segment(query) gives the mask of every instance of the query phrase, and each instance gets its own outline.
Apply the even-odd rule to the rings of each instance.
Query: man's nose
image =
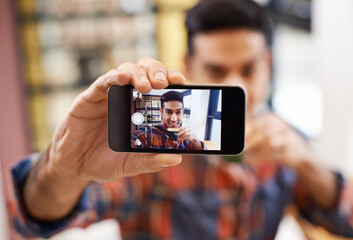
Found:
[[[177,117],[175,113],[173,113],[171,117],[172,122],[173,121],[177,121]]]
[[[239,74],[235,73],[233,74],[229,74],[229,76],[227,76],[224,83],[227,84],[235,84],[240,86],[245,87],[246,84],[245,79]]]

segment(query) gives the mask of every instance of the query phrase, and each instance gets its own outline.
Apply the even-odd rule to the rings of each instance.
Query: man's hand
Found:
[[[107,128],[107,91],[111,85],[125,85],[131,83],[140,93],[146,93],[153,89],[161,89],[166,87],[170,84],[183,84],[185,79],[180,73],[176,72],[167,71],[163,65],[157,61],[152,59],[143,59],[137,65],[130,63],[123,63],[118,69],[110,71],[99,78],[85,91],[77,97],[69,112],[65,117],[55,132],[49,155],[54,165],[59,166],[75,173],[89,180],[102,181],[113,181],[125,176],[129,176],[147,172],[151,172],[159,170],[161,165],[174,165],[180,162],[180,155],[137,154],[121,153],[114,152],[108,147]]]
[[[178,141],[181,142],[185,140],[187,140],[198,150],[202,150],[202,145],[201,143],[195,135],[191,132],[190,128],[186,127],[181,127],[179,130],[177,137]]]
[[[280,161],[280,164],[286,165],[292,167],[300,160],[310,160],[313,158],[313,154],[305,141],[294,129],[273,113],[268,113],[257,117],[248,119],[246,123],[246,133],[245,137],[246,141],[244,156],[244,160],[249,164],[256,167],[263,162],[264,159]]]
[[[144,154],[118,153],[111,150],[108,145],[107,122],[107,92],[110,86],[132,84],[140,93],[146,93],[153,89],[161,89],[166,87],[170,84],[181,84],[185,83],[185,77],[177,71],[169,71],[159,62],[149,58],[141,60],[138,64],[125,63],[101,76],[86,90],[77,97],[68,112],[56,128],[50,148],[31,172],[24,188],[24,197],[26,206],[33,216],[43,220],[51,220],[63,217],[72,209],[85,186],[92,181],[106,182],[117,180],[122,177],[136,175],[142,173],[159,171],[163,166],[173,166],[181,162],[181,155],[175,154]]]
[[[310,148],[305,140],[294,129],[273,113],[268,113],[255,118],[251,118],[246,122],[245,149],[243,156],[244,163],[251,165],[255,169],[265,161],[272,161],[277,162],[282,165],[288,166],[296,170],[300,180],[308,193],[318,205],[325,209],[329,209],[333,207],[335,203],[337,195],[337,188],[336,179],[333,173],[327,170],[318,164],[315,155]]]

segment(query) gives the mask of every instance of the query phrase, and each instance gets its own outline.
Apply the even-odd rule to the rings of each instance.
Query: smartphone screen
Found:
[[[108,125],[109,145],[114,151],[127,152],[192,153],[234,155],[241,153],[244,146],[245,100],[244,90],[236,86],[184,85],[172,85],[165,89],[154,89],[147,93],[141,93],[130,86],[111,86],[108,95]]]
[[[163,149],[186,150],[208,150],[221,151],[222,103],[222,90],[218,89],[172,89],[152,90],[151,92],[142,94],[132,88],[131,115],[131,148],[138,149]]]

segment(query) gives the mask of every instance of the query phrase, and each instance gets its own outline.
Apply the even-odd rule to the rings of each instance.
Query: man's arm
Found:
[[[300,182],[303,183],[304,189],[316,205],[322,209],[330,209],[335,207],[337,196],[339,192],[335,174],[320,165],[308,144],[294,129],[273,113],[267,113],[255,118],[249,117],[246,123],[246,129],[244,158],[244,162],[250,165],[255,169],[262,164],[265,160],[275,161],[282,165],[290,167],[296,171]]]
[[[353,237],[353,203],[352,199],[353,193],[353,187],[349,184],[345,182],[341,174],[330,171],[319,164],[318,158],[314,154],[309,145],[294,129],[273,113],[267,113],[255,118],[248,118],[246,125],[246,142],[245,150],[243,154],[243,161],[256,169],[264,162],[269,161],[273,161],[283,166],[290,167],[296,171],[297,179],[297,183],[295,187],[295,202],[301,215],[315,224],[322,226],[333,233],[348,237]]]
[[[71,108],[56,128],[50,148],[30,172],[23,189],[24,203],[29,213],[36,219],[44,221],[51,221],[63,218],[72,210],[84,188],[92,181],[105,182],[111,182],[127,176],[131,176],[143,173],[159,171],[164,166],[172,166],[181,162],[181,155],[173,154],[134,154],[113,152],[108,146],[107,127],[107,91],[111,85],[124,85],[130,83],[141,93],[149,92],[152,88],[159,89],[164,88],[171,84],[183,84],[186,80],[178,71],[167,71],[163,65],[154,59],[142,59],[138,64],[126,63],[121,65],[118,69],[110,71],[96,80],[91,86],[76,98]],[[158,78],[161,74],[164,75],[163,79]]]
[[[23,199],[29,214],[39,220],[46,221],[53,221],[65,217],[72,211],[85,187],[89,184],[89,180],[81,177],[71,172],[49,163],[48,150],[33,167],[29,174],[23,189]]]
[[[327,199],[327,201],[333,200],[333,202],[327,204],[325,208],[323,204],[326,200],[325,197],[328,195],[324,193],[320,193],[320,191],[327,191],[327,188],[315,189],[310,189],[306,182],[303,182],[304,178],[300,176],[300,180],[294,189],[295,197],[294,199],[301,217],[316,225],[323,227],[330,232],[336,235],[346,237],[350,239],[353,238],[353,203],[352,199],[353,193],[353,185],[343,177],[339,172],[334,173],[336,187],[335,199]],[[308,172],[312,169],[310,166],[306,166]],[[318,187],[321,185],[317,184],[316,185],[312,185],[312,187]],[[318,202],[322,202],[322,204],[318,204]],[[320,197],[322,199],[315,199]],[[315,177],[316,173],[312,176]]]
[[[143,199],[138,196],[144,196],[144,192],[149,190],[148,185],[144,185],[144,189],[140,187],[146,182],[149,182],[150,174],[144,174],[130,178],[126,178],[110,183],[91,183],[84,191],[79,198],[78,202],[69,214],[62,219],[54,221],[38,221],[38,219],[34,219],[24,206],[22,195],[23,185],[29,172],[38,161],[40,154],[32,154],[14,166],[12,170],[12,174],[16,192],[18,207],[15,206],[13,202],[10,202],[10,212],[14,227],[23,237],[36,237],[47,238],[65,229],[75,227],[83,227],[103,219],[112,218],[116,219],[123,224],[125,219],[129,219],[137,214],[139,207],[143,203]]]
[[[302,186],[308,197],[319,207],[324,210],[329,210],[335,208],[339,202],[340,194],[341,189],[336,175],[332,172],[326,169],[318,164],[314,162],[316,160],[303,160],[296,163],[294,167],[297,173],[300,186]]]

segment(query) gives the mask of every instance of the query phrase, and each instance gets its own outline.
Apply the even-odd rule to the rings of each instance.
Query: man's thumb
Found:
[[[131,157],[127,158],[123,168],[124,176],[130,176],[137,175],[143,173],[150,173],[159,171],[165,167],[169,167],[177,165],[182,162],[182,156],[179,154],[144,154],[131,154]]]

